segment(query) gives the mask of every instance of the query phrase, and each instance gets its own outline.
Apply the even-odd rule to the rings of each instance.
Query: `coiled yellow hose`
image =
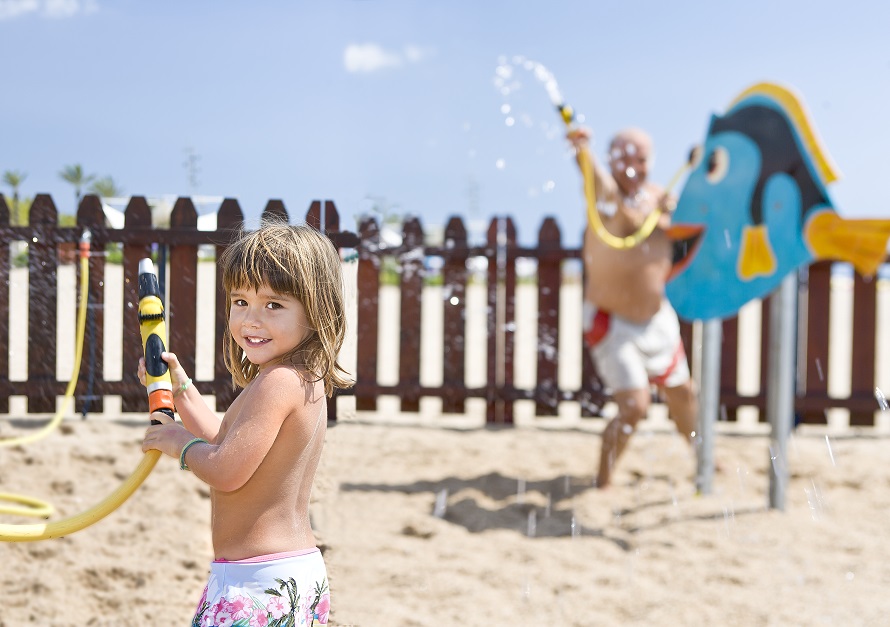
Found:
[[[35,541],[65,536],[85,528],[100,520],[119,507],[141,485],[152,470],[161,455],[160,451],[153,450],[146,453],[134,472],[115,490],[101,502],[82,513],[55,522],[28,524],[0,524],[0,541],[18,542]],[[31,443],[45,436],[59,425],[74,394],[81,363],[88,294],[89,262],[89,241],[86,232],[80,250],[81,281],[78,314],[74,372],[66,390],[65,397],[61,407],[52,420],[37,433],[25,437],[0,440],[0,445],[7,446]],[[19,506],[0,506],[0,513],[48,518],[53,512],[52,506],[34,498],[12,494],[0,494],[0,501],[17,502]]]

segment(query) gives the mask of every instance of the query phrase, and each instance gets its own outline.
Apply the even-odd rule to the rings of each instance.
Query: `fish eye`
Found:
[[[698,166],[702,159],[703,153],[703,148],[700,144],[692,147],[689,153],[688,158],[688,163],[689,167],[693,169]]]
[[[709,182],[714,184],[720,182],[727,174],[729,166],[729,155],[727,150],[722,147],[717,147],[710,155],[708,160],[706,177]]]

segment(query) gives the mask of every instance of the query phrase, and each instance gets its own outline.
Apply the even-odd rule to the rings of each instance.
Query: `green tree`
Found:
[[[107,176],[94,181],[89,190],[90,192],[95,194],[102,198],[118,197],[123,195],[123,189],[116,184],[111,176]]]
[[[24,224],[20,221],[19,206],[19,189],[22,183],[27,177],[26,173],[18,171],[12,171],[8,170],[3,173],[3,182],[11,188],[13,193],[12,200],[13,205],[12,210],[11,223],[16,226]]]
[[[59,174],[62,179],[74,186],[76,201],[75,206],[79,205],[81,197],[81,190],[95,179],[95,175],[86,175],[80,164],[73,164],[65,167]]]

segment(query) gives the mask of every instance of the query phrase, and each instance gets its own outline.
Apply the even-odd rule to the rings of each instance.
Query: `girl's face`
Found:
[[[276,293],[264,284],[259,291],[249,288],[243,288],[231,291],[230,300],[229,330],[236,343],[243,349],[248,360],[255,365],[262,366],[285,355],[301,343],[312,331],[307,320],[304,307],[300,301],[293,296]]]

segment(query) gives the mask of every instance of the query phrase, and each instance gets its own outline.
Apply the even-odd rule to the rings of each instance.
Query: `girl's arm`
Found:
[[[315,385],[307,382],[290,368],[280,367],[265,372],[241,393],[245,396],[238,414],[231,417],[232,423],[219,442],[194,445],[188,449],[185,461],[193,474],[213,488],[222,492],[230,492],[241,488],[253,475],[273,445],[285,419],[294,414],[298,420],[317,416],[323,406],[324,393],[313,393]],[[142,448],[157,448],[173,456],[178,456],[185,444],[180,433],[170,428],[170,442],[162,435],[160,444],[154,445],[147,439]],[[160,425],[148,429],[165,429],[170,425]]]

